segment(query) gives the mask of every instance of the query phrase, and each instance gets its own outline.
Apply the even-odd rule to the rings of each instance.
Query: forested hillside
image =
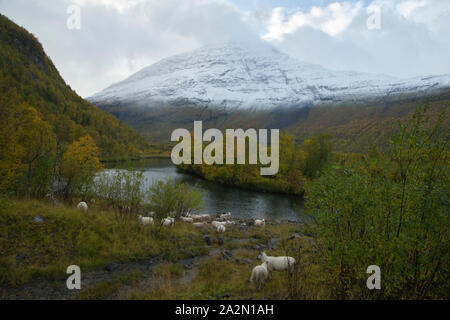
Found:
[[[77,95],[64,81],[36,38],[24,29],[18,26],[4,16],[0,15],[0,174],[1,178],[0,189],[10,188],[19,181],[27,181],[19,185],[28,185],[30,193],[34,181],[40,185],[45,185],[51,174],[57,175],[63,155],[70,145],[83,138],[88,141],[100,158],[121,157],[140,154],[149,147],[144,139],[113,116],[97,108]]]
[[[249,110],[202,107],[193,104],[173,105],[162,103],[160,105],[136,106],[125,104],[98,105],[138,131],[150,142],[167,144],[170,140],[170,135],[173,130],[180,128],[193,129],[194,120],[202,120],[204,130],[211,128],[217,128],[221,130],[228,128],[277,128],[295,136],[296,143],[300,145],[307,139],[318,134],[326,134],[330,135],[336,151],[361,153],[369,151],[373,147],[386,147],[390,137],[398,130],[398,120],[404,121],[412,115],[418,104],[422,102],[430,102],[430,114],[436,115],[442,112],[448,105],[450,101],[450,90],[445,90],[440,93],[423,97],[399,100],[387,100],[369,104],[365,103],[341,104],[324,106],[294,107],[286,107],[269,110]]]
[[[299,118],[287,128],[287,131],[295,136],[297,141],[301,142],[316,134],[325,134],[330,135],[336,151],[348,152],[365,153],[374,149],[385,150],[389,147],[389,141],[394,134],[398,133],[399,127],[398,125],[399,121],[406,121],[413,115],[414,111],[421,102],[428,102],[428,116],[435,120],[450,104],[449,93],[425,97],[422,99],[412,99],[411,101],[383,102],[372,105],[347,105],[311,108],[305,117]],[[449,119],[447,117],[443,126],[448,128],[450,125]]]
[[[49,126],[59,143],[69,143],[86,134],[90,135],[97,143],[103,156],[131,154],[137,153],[147,147],[145,141],[136,133],[109,114],[100,110],[78,96],[64,81],[36,38],[24,29],[18,26],[4,16],[0,14],[0,104],[2,116],[1,130],[7,129],[3,122],[11,124],[11,120],[21,118],[19,115],[23,112],[27,114],[33,113]]]

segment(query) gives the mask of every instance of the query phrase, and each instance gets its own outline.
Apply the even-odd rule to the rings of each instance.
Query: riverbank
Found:
[[[299,197],[273,193],[266,193],[229,187],[205,180],[195,175],[178,170],[169,159],[151,159],[143,161],[135,161],[131,163],[115,164],[111,165],[106,172],[113,172],[118,169],[128,169],[134,171],[142,172],[145,179],[144,184],[144,188],[149,188],[155,181],[163,181],[168,178],[172,179],[174,182],[185,183],[201,192],[203,197],[203,207],[199,213],[205,213],[231,211],[234,217],[267,219],[272,220],[299,220],[303,219],[303,200]]]
[[[257,255],[263,250],[267,250],[268,254],[290,254],[296,257],[302,245],[310,245],[313,239],[303,233],[303,226],[297,222],[283,222],[268,221],[265,228],[250,226],[247,219],[235,219],[235,225],[227,226],[226,234],[219,234],[210,226],[195,228],[190,224],[176,221],[174,228],[141,226],[136,219],[118,220],[114,213],[93,207],[86,213],[82,213],[70,206],[58,204],[54,207],[46,202],[10,200],[0,213],[0,250],[3,262],[0,269],[1,299],[178,299],[255,298],[280,298],[286,295],[285,289],[286,275],[279,273],[260,293],[248,284],[252,267],[258,264]],[[73,264],[79,265],[82,271],[82,291],[70,291],[65,287],[66,267]]]
[[[111,158],[102,158],[100,161],[101,163],[106,164],[125,163],[135,161],[139,161],[155,159],[170,159],[170,154],[146,154],[148,155],[136,156],[131,156],[124,158],[125,157]]]
[[[242,190],[272,194],[277,194],[291,196],[298,196],[303,198],[304,194],[304,190],[296,192],[291,191],[291,189],[285,188],[287,186],[281,184],[277,186],[272,182],[269,181],[275,179],[258,179],[250,180],[243,182],[228,180],[214,179],[210,178],[198,167],[191,165],[178,165],[177,170],[184,173],[194,175],[194,176],[209,182],[213,183],[227,187],[236,188]]]

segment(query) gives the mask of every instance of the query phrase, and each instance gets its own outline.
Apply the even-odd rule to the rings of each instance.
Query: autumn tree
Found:
[[[45,192],[52,178],[51,172],[48,168],[51,163],[51,157],[55,148],[55,139],[52,128],[49,124],[42,119],[42,115],[33,107],[26,103],[22,102],[15,89],[8,89],[0,99],[0,111],[2,115],[0,122],[0,174],[1,178],[0,187],[0,192],[13,191],[18,194],[26,193],[28,196],[35,195],[40,191]]]
[[[13,111],[15,110],[9,105],[10,100],[0,95],[0,111],[2,115],[0,118],[0,192],[4,192],[11,188],[16,182],[23,168],[23,165],[21,161],[24,149],[18,143],[18,136],[15,131],[16,123]],[[11,92],[11,96],[15,95]]]
[[[52,171],[51,158],[56,146],[56,139],[51,126],[46,122],[42,120],[37,110],[28,106],[24,106],[22,122],[23,122],[18,131],[20,144],[23,148],[23,155],[22,162],[25,166],[26,173],[25,177],[27,189],[27,193],[29,197],[40,190],[44,193],[46,188],[51,181],[52,177]],[[35,179],[36,175],[39,178]]]
[[[305,140],[303,144],[303,149],[306,155],[303,171],[307,178],[312,179],[316,177],[323,170],[325,166],[328,162],[330,158],[332,149],[331,136],[324,134],[320,134],[315,137]]]
[[[75,195],[82,196],[86,196],[92,183],[96,172],[102,169],[102,166],[99,159],[100,151],[95,142],[89,135],[88,135],[81,138],[70,145],[65,153],[64,152],[61,171],[62,177],[66,179],[65,197],[68,198]]]

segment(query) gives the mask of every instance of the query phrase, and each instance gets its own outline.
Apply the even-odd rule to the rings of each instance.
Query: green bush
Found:
[[[318,179],[307,185],[306,206],[316,222],[313,226],[321,242],[321,251],[326,263],[333,295],[338,298],[448,298],[450,291],[448,278],[450,262],[449,249],[449,157],[448,134],[440,126],[445,115],[432,127],[428,126],[426,107],[420,107],[409,122],[400,126],[400,133],[391,140],[391,152],[384,158],[370,158],[330,169]],[[381,268],[382,290],[369,291],[366,287],[367,274],[366,270],[369,265],[377,265]]]
[[[141,211],[145,206],[145,192],[144,188],[146,180],[143,173],[144,172],[132,170],[113,170],[109,171],[106,171],[97,176],[94,185],[94,189],[97,195],[102,199],[103,203],[106,207],[115,209],[121,216],[125,216],[128,213],[136,213]]]
[[[173,211],[178,216],[184,212],[198,210],[202,208],[203,195],[201,191],[196,188],[190,188],[188,184],[175,181],[169,177],[164,180],[155,181],[148,189],[148,197],[151,209],[157,213],[161,217],[165,217]]]

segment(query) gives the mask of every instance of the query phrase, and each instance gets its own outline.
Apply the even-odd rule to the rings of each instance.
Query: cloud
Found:
[[[353,3],[348,2],[331,4],[325,7],[313,7],[308,11],[289,11],[283,8],[275,8],[267,22],[267,30],[263,38],[293,56],[305,61],[316,63],[333,69],[362,71],[376,73],[383,73],[401,77],[410,77],[427,74],[449,74],[450,41],[448,35],[450,31],[450,2],[437,0],[409,0],[405,1],[373,1],[366,6],[360,1]],[[370,15],[367,11],[368,6],[380,7],[380,29],[367,29],[367,20]]]
[[[450,73],[450,42],[450,2],[438,0],[405,0],[347,1],[321,5],[322,1],[310,1],[314,4],[306,9],[300,9],[268,6],[267,2],[261,1],[244,10],[233,4],[236,0],[7,0],[0,0],[0,11],[37,36],[65,80],[81,95],[86,97],[128,76],[146,66],[168,56],[197,48],[206,44],[234,41],[252,42],[264,40],[295,57],[333,69],[362,71],[388,74],[401,77],[407,77],[425,74],[439,74]],[[72,4],[81,6],[81,30],[70,30],[66,27],[67,7]],[[367,9],[369,5],[379,6],[381,10],[381,29],[369,30],[367,26]],[[278,5],[284,2],[272,2]]]
[[[97,92],[148,65],[168,56],[197,48],[202,45],[233,40],[254,41],[259,39],[250,26],[243,21],[243,16],[229,2],[198,0],[87,0],[14,0],[0,0],[0,10],[9,17],[36,35],[43,44],[46,51],[52,59],[63,77],[79,94],[85,97]],[[66,27],[67,9],[72,3],[81,6],[81,30],[70,30]]]
[[[362,2],[357,2],[355,5],[347,2],[341,3],[335,2],[324,8],[315,6],[311,8],[309,12],[297,11],[291,14],[289,14],[287,9],[280,7],[275,8],[268,23],[268,32],[262,37],[267,40],[282,40],[286,34],[292,34],[303,27],[312,27],[332,36],[336,35],[346,29],[362,8]]]

